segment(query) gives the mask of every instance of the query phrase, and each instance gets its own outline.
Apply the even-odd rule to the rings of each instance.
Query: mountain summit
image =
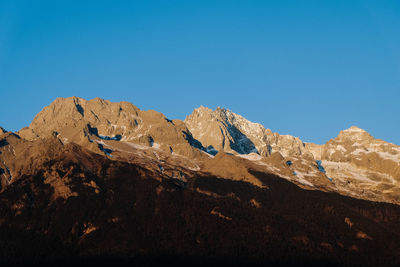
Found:
[[[373,138],[368,132],[356,126],[353,126],[348,129],[344,130],[340,132],[336,139],[346,140],[353,141],[357,140],[364,141],[372,140]]]
[[[185,123],[195,138],[202,142],[204,146],[227,152],[242,154],[256,153],[262,156],[267,156],[274,152],[278,152],[284,155],[300,155],[306,152],[303,143],[300,139],[287,135],[281,135],[274,133],[269,129],[264,128],[261,124],[248,121],[247,119],[227,109],[218,107],[215,111],[208,108],[201,107],[194,110],[192,114],[186,117]]]
[[[78,97],[73,97],[69,98],[58,98],[35,117],[30,126],[21,130],[18,134],[22,137],[28,140],[33,140],[50,136],[55,135],[63,142],[73,142],[96,151],[99,144],[105,140],[123,141],[140,145],[160,147],[164,151],[170,152],[174,151],[180,154],[192,157],[201,156],[201,153],[191,145],[192,137],[188,130],[182,121],[176,120],[169,120],[162,114],[153,110],[143,111],[132,104],[128,102],[113,103],[107,100],[96,98],[88,101]]]

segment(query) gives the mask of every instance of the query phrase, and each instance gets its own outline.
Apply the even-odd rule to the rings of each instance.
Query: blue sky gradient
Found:
[[[72,1],[5,1],[0,0],[0,126],[15,131],[29,124],[35,115],[57,97],[79,96],[88,99],[99,97],[113,101],[129,101],[142,109],[156,109],[172,119],[183,119],[201,104],[212,108],[225,107],[276,132],[295,135],[308,142],[324,143],[337,135],[340,130],[356,125],[370,132],[373,136],[400,145],[400,1],[337,0],[333,1],[250,1],[206,1],[151,1]]]

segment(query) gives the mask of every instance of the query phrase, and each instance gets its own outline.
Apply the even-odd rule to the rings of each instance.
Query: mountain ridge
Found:
[[[258,123],[254,123],[227,109],[219,107],[214,110],[203,106],[195,109],[183,120],[169,120],[161,113],[152,110],[144,111],[129,102],[112,102],[99,98],[88,100],[77,97],[58,98],[36,115],[31,124],[15,133],[24,140],[33,141],[37,139],[55,137],[63,143],[75,143],[96,153],[103,154],[113,159],[128,161],[133,153],[139,154],[146,158],[146,163],[156,170],[162,169],[164,163],[168,163],[171,169],[184,167],[188,172],[195,170],[246,181],[262,186],[246,169],[255,168],[261,171],[272,173],[308,189],[331,191],[358,198],[395,203],[400,203],[400,147],[372,137],[369,133],[356,126],[343,130],[334,138],[321,145],[306,143],[297,137],[275,133]],[[245,167],[232,173],[227,163],[223,168],[215,168],[217,160],[213,157],[222,151],[241,158],[236,165]]]

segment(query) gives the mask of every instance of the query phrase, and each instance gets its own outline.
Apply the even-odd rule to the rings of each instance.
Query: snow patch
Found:
[[[362,129],[358,127],[354,126],[353,126],[351,127],[349,129],[343,130],[346,132],[363,133],[366,132]]]
[[[199,171],[201,169],[197,164],[193,163],[195,166],[193,167],[187,167],[187,169],[194,171]]]
[[[322,165],[322,161],[321,160],[317,160],[316,162],[318,167],[318,170],[323,173],[326,173],[326,171],[324,167]]]
[[[160,144],[154,142],[152,145],[153,148],[159,149],[160,148]]]
[[[200,151],[208,156],[208,157],[213,158],[214,158],[214,156],[206,152],[207,151],[200,150]]]
[[[296,171],[294,171],[293,174],[298,178],[295,180],[301,183],[309,186],[313,187],[315,186],[304,178],[305,177],[310,175],[307,173]]]
[[[396,162],[400,161],[400,155],[395,155],[388,152],[384,152],[374,151],[370,153],[377,153],[379,157],[385,160],[391,160]],[[354,155],[357,155],[369,153],[363,149],[357,149],[350,154]]]
[[[339,179],[343,181],[347,181],[350,178],[357,180],[360,182],[368,183],[370,185],[375,185],[381,183],[371,179],[368,177],[373,174],[385,179],[394,184],[398,184],[398,182],[391,176],[387,174],[379,172],[368,170],[364,170],[356,167],[347,162],[343,162],[321,161],[324,165],[327,172],[328,177]]]
[[[149,147],[147,146],[142,145],[129,142],[126,142],[124,143],[136,149],[145,150],[145,149],[149,149]]]
[[[104,136],[99,134],[98,136],[100,136],[98,137],[104,140],[109,140],[120,141],[122,137],[121,135],[116,135],[111,137],[107,136]]]
[[[341,145],[337,145],[336,150],[343,151],[341,152],[346,152],[346,148]]]
[[[328,151],[330,157],[334,152],[335,154],[336,150],[332,148],[331,147]]]
[[[394,155],[387,152],[374,152],[376,153],[383,159],[387,160],[391,160],[396,162],[399,161],[399,155]]]
[[[363,149],[359,149],[359,148],[355,150],[350,154],[355,155],[363,154],[367,153],[367,151]]]

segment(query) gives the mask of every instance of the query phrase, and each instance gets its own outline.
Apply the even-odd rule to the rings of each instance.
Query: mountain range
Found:
[[[338,136],[322,145],[303,142],[297,137],[275,133],[258,123],[254,123],[227,109],[219,108],[213,110],[202,106],[196,109],[183,120],[170,120],[161,113],[151,110],[145,111],[128,102],[115,103],[99,98],[88,100],[77,97],[57,99],[36,115],[30,125],[16,132],[8,132],[0,126],[0,234],[0,263],[15,264],[30,262],[43,263],[64,260],[86,260],[92,263],[99,259],[174,262],[183,263],[203,261],[208,264],[224,262],[249,264],[256,263],[289,264],[309,263],[343,265],[400,265],[400,146],[376,139],[367,132],[355,126],[339,132]]]

